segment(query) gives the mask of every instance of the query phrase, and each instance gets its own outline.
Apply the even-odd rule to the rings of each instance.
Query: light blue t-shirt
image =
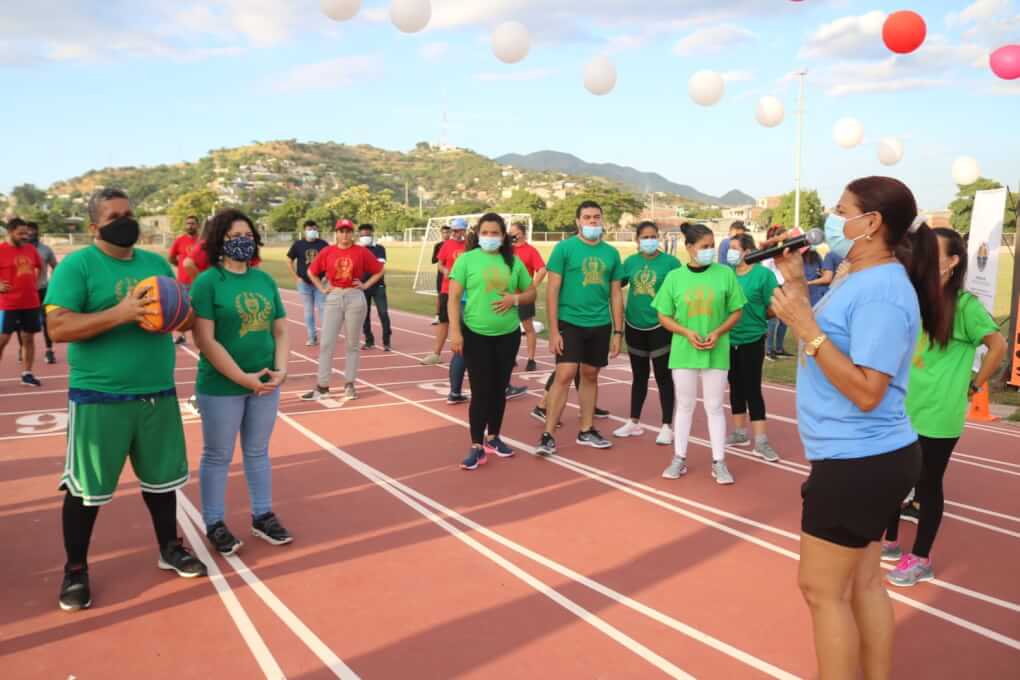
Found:
[[[797,377],[797,408],[800,433],[808,460],[861,458],[893,452],[914,442],[918,437],[909,420],[904,405],[914,347],[921,327],[920,312],[916,294],[904,268],[897,263],[874,267],[853,274],[832,290],[814,311],[820,327],[834,345],[851,358],[855,365],[879,371],[892,377],[887,392],[877,408],[869,412],[862,412],[827,379],[813,358],[806,356],[801,347]]]

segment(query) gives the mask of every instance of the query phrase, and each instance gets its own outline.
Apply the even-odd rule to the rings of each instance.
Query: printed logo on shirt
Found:
[[[353,260],[349,257],[342,257],[337,260],[335,265],[336,279],[341,281],[346,280],[352,280],[353,278],[354,265]]]
[[[913,366],[918,369],[925,369],[924,365],[923,354],[927,348],[928,340],[923,336],[918,339],[918,341],[915,350],[915,354],[913,360]]]
[[[657,276],[655,272],[646,266],[639,271],[632,281],[632,291],[634,296],[644,296],[655,297],[656,293],[655,286],[657,282]]]
[[[273,306],[269,299],[259,293],[245,292],[235,296],[235,307],[242,321],[239,336],[243,337],[250,333],[268,331],[273,313]]]
[[[698,289],[686,292],[684,298],[686,304],[688,309],[688,318],[692,318],[704,316],[711,316],[715,300],[715,291],[710,289],[706,291],[703,287]]]
[[[585,259],[582,265],[582,269],[584,277],[582,285],[586,287],[590,285],[594,285],[601,286],[605,285],[604,276],[606,272],[606,265],[602,260],[596,257],[590,257]]]
[[[140,280],[131,277],[127,277],[118,281],[115,285],[115,290],[114,288],[115,295],[118,301],[123,299],[127,295],[137,286]]]
[[[35,266],[31,258],[23,255],[19,255],[14,260],[15,272],[15,276],[32,275],[34,276]]]
[[[494,266],[485,270],[483,274],[486,288],[486,292],[503,292],[507,290],[508,284],[508,279],[505,270],[498,266]]]
[[[317,256],[319,251],[315,249],[310,249],[305,251],[304,257],[306,266],[310,266]]]

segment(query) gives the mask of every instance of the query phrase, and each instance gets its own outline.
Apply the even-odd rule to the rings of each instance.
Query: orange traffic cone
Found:
[[[972,400],[969,412],[967,416],[967,420],[973,422],[981,422],[985,423],[998,421],[1000,419],[991,414],[989,404],[989,389],[987,383],[975,394]]]

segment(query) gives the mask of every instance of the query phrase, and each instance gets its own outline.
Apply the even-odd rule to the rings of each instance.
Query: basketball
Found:
[[[183,285],[173,278],[162,276],[152,276],[138,283],[133,291],[136,295],[144,291],[150,299],[149,310],[139,324],[144,330],[155,333],[170,333],[177,330],[191,318],[190,298]]]

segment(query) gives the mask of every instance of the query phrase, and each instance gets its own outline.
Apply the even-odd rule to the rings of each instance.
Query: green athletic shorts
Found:
[[[182,487],[188,482],[189,474],[182,420],[178,400],[174,395],[156,398],[107,403],[69,403],[68,435],[65,467],[60,486],[89,506],[102,505],[111,501],[126,459],[130,457],[133,470],[144,492],[169,492]]]

